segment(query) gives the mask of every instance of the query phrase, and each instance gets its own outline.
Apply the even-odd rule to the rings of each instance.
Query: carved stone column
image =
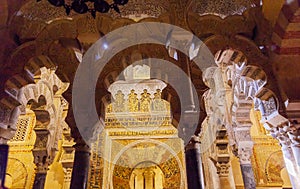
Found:
[[[44,189],[44,186],[47,174],[49,163],[50,165],[50,159],[42,152],[35,152],[34,155],[34,161],[36,165],[36,172],[34,182],[33,189]]]
[[[88,145],[84,144],[77,144],[73,147],[75,147],[75,156],[74,160],[73,167],[71,182],[71,189],[86,189],[87,185],[88,178],[88,174],[90,158],[90,149]]]
[[[291,141],[292,142],[291,147],[293,151],[295,159],[299,169],[300,169],[300,102],[296,101],[289,101],[289,103],[287,107],[286,108],[286,115],[289,120],[289,130],[288,134]]]
[[[143,177],[144,175],[144,181],[145,183],[144,182],[145,189],[153,189],[154,185],[154,177],[155,175],[153,171],[151,171],[147,170],[146,172],[145,170]]]
[[[34,148],[32,151],[34,158],[34,162],[36,166],[36,173],[34,181],[33,189],[44,189],[44,186],[48,168],[52,161],[51,151],[45,147],[48,139],[49,132],[47,129],[41,128],[35,128],[36,136],[36,140]]]
[[[62,144],[63,152],[60,160],[62,164],[64,172],[64,180],[63,189],[70,189],[71,180],[72,176],[73,163],[74,159],[74,146],[73,148],[74,143],[73,139],[71,136],[71,132],[70,127],[66,124],[64,124],[63,131],[63,142]],[[65,115],[67,112],[68,111],[65,111]]]
[[[245,189],[254,189],[256,188],[256,184],[252,166],[251,161],[251,157],[253,148],[253,144],[250,133],[251,121],[245,117],[244,121],[244,125],[240,124],[242,125],[235,126],[234,130],[236,142],[236,149],[234,149],[234,154],[239,158],[240,166],[242,174],[244,186]]]
[[[229,175],[229,171],[230,165],[229,163],[217,162],[216,166],[218,175],[219,175],[220,185],[220,189],[226,189],[230,188]]]
[[[72,168],[63,168],[64,172],[64,180],[63,189],[70,189],[71,180],[72,176]]]
[[[64,150],[62,155],[61,162],[63,167],[64,173],[64,180],[63,189],[69,189],[70,187],[72,175],[73,164],[74,158],[74,153],[73,142],[69,141],[64,141],[63,145],[62,146]]]
[[[227,132],[225,126],[223,126],[217,131],[216,138],[216,143],[215,141],[216,147],[216,156],[213,160],[212,158],[210,159],[214,162],[217,169],[217,173],[219,176],[220,183],[219,188],[221,189],[225,189],[232,188],[230,184],[229,177],[230,160],[230,156],[228,150],[228,145]]]
[[[253,142],[251,141],[240,141],[238,145],[238,154],[241,170],[245,189],[254,189],[256,188],[256,184],[252,166],[251,161],[252,150],[253,146]]]
[[[200,140],[198,136],[193,136],[191,140],[187,146],[186,145],[185,152],[186,162],[187,174],[188,188],[191,189],[204,189],[204,181],[202,165],[200,150]]]

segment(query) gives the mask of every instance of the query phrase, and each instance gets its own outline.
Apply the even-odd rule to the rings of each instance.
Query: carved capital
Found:
[[[89,147],[90,146],[84,143],[77,143],[73,146],[78,153],[79,151],[82,152],[89,152],[90,154],[91,148]]]
[[[290,139],[293,146],[295,146],[300,147],[300,124],[296,121],[295,121],[291,123],[288,134],[289,138]]]
[[[37,128],[35,129],[36,135],[36,141],[34,145],[34,149],[32,151],[34,158],[34,162],[36,165],[36,169],[37,173],[46,173],[48,169],[48,167],[52,162],[55,155],[54,151],[52,149],[51,150],[47,144],[48,142],[49,132],[47,129]]]
[[[36,143],[35,141],[34,148],[36,149],[43,150],[47,151],[47,145],[48,147],[47,142],[48,144],[49,131],[47,129],[41,128],[35,128],[34,131],[35,129],[36,137]]]
[[[251,158],[253,146],[253,142],[251,141],[243,141],[238,143],[238,149],[237,154],[239,158],[241,164],[251,164]]]
[[[195,135],[193,135],[191,139],[187,145],[186,144],[185,150],[187,151],[193,149],[199,149],[200,151],[200,143],[201,145],[200,137]]]
[[[72,173],[72,168],[68,168],[70,167],[66,168],[63,168],[65,174],[64,175],[64,182],[70,182],[71,181]]]
[[[286,126],[280,127],[275,127],[270,130],[269,130],[272,136],[279,141],[282,147],[287,147],[291,145],[291,139],[289,137],[288,133],[290,129],[287,125]]]
[[[240,127],[236,127],[234,128],[235,138],[236,142],[239,143],[241,141],[249,141],[253,140],[251,138],[250,131],[250,127],[246,126],[238,126]]]
[[[52,158],[49,156],[45,150],[37,150],[33,149],[34,161],[34,162],[36,166],[36,172],[39,173],[46,173],[48,171],[48,167],[52,162]]]
[[[229,171],[230,165],[229,163],[223,163],[217,162],[216,166],[217,170],[217,175],[218,173],[220,177],[227,177],[229,175]]]
[[[230,163],[229,161],[219,161],[211,157],[209,157],[210,159],[214,164],[217,170],[217,175],[218,173],[220,177],[227,177],[229,173]]]

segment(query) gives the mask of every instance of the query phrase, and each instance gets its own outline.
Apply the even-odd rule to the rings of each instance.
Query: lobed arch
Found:
[[[199,16],[198,14],[194,13],[188,13],[188,17],[187,21],[189,26],[195,34],[201,38],[205,38],[212,35],[227,35],[238,34],[246,36],[250,38],[252,37],[253,33],[252,33],[255,27],[255,21],[247,16],[246,17],[246,12],[243,16],[237,15],[235,15],[229,16],[224,19],[216,15],[207,15]],[[231,27],[223,27],[229,24],[231,25],[233,23],[237,26]],[[207,27],[200,27],[202,26],[206,25],[205,26]]]
[[[165,47],[161,45],[158,45],[147,47],[144,45],[137,46],[133,46],[120,52],[121,56],[118,54],[110,60],[103,70],[98,78],[97,88],[96,95],[97,93],[96,100],[96,107],[102,107],[102,110],[98,110],[98,116],[100,113],[100,116],[104,115],[104,111],[103,107],[105,103],[102,100],[107,101],[106,96],[108,99],[108,94],[107,90],[110,85],[115,82],[119,74],[130,65],[134,65],[138,60],[146,59],[149,57],[157,57],[162,58],[171,62],[177,66],[182,66],[182,63],[170,57]],[[175,114],[173,118],[175,119],[174,122],[179,122],[180,116],[180,102],[178,105],[178,97],[176,93],[172,87],[168,86],[163,92],[163,98],[172,103],[172,112]],[[151,74],[150,78],[157,78],[157,77],[166,79],[168,81],[166,74],[160,74],[155,72],[154,67],[151,67]],[[197,70],[197,78],[203,79],[201,76],[202,72],[198,67],[193,71]],[[192,80],[192,84],[199,86],[205,85],[198,81]],[[202,96],[202,92],[197,95]],[[193,65],[197,65],[194,62]],[[204,87],[200,87],[201,89]],[[183,67],[184,72],[185,71]]]
[[[279,103],[278,99],[274,93],[269,89],[265,88],[267,81],[267,75],[262,66],[251,65],[247,65],[247,60],[245,59],[244,63],[235,62],[230,56],[229,58],[223,55],[223,60],[218,61],[220,62],[224,61],[226,67],[225,72],[226,77],[225,79],[228,85],[231,86],[234,101],[233,110],[234,115],[239,115],[238,110],[240,106],[239,102],[244,105],[248,104],[247,106],[243,106],[243,108],[249,107],[246,109],[241,110],[240,114],[246,115],[241,112],[250,112],[252,102],[256,103],[255,104],[255,108],[259,109],[259,103],[261,107],[263,103],[272,99],[276,101],[275,107],[276,107],[274,111],[278,111]],[[238,50],[237,52],[240,54],[243,54],[243,52]],[[234,120],[237,120],[239,116],[235,116]],[[265,112],[261,112],[264,117]],[[226,50],[222,53],[227,53]],[[242,58],[243,56],[237,56]],[[240,120],[244,120],[241,117]],[[229,49],[228,51],[233,51]]]
[[[17,107],[21,105],[18,97],[20,94],[21,88],[27,85],[33,84],[35,77],[41,73],[39,68],[39,66],[44,65],[47,67],[50,67],[49,59],[47,59],[44,57],[38,57],[29,59],[28,55],[26,58],[26,53],[24,53],[25,57],[22,59],[21,64],[23,64],[19,70],[15,70],[14,74],[10,75],[9,67],[5,68],[7,72],[3,79],[5,82],[2,83],[0,100],[2,106],[1,111],[4,115],[1,120],[2,129],[4,127],[7,137],[4,138],[10,139],[13,136],[17,119],[20,112],[19,108]],[[27,52],[32,46],[23,45],[25,46],[19,48],[13,55],[11,58],[10,66],[17,67],[13,64],[17,64],[20,57],[22,53],[22,49],[25,48]],[[30,47],[29,49],[26,47]]]
[[[244,53],[244,55],[247,59],[249,63],[253,65],[264,66],[268,61],[268,60],[267,56],[265,56],[254,42],[246,37],[239,35],[235,35],[231,37],[230,38],[219,35],[214,35],[204,40],[204,42],[210,50],[211,50],[212,54],[216,54],[219,50],[234,49]]]
[[[271,24],[265,17],[263,10],[257,2],[255,6],[248,7],[243,10],[241,14],[230,14],[225,16],[219,13],[210,13],[200,14],[195,11],[196,5],[196,1],[190,0],[185,11],[186,18],[187,24],[196,35],[202,39],[205,39],[213,35],[222,35],[230,38],[235,35],[240,35],[248,38],[253,40],[258,45],[270,45],[271,40]],[[225,4],[220,4],[220,6],[225,6]],[[224,8],[228,10],[228,7]],[[256,19],[260,17],[262,19]],[[204,25],[207,27],[202,27]]]
[[[119,165],[123,165],[119,161],[122,160],[122,157],[128,155],[128,153],[132,153],[133,148],[137,145],[141,145],[146,144],[154,145],[156,146],[155,150],[150,151],[150,155],[146,153],[142,154],[142,158],[140,159],[135,158],[130,160],[135,162],[131,162],[126,165],[124,165],[131,169],[130,173],[131,171],[132,173],[132,169],[136,167],[140,164],[144,162],[150,162],[154,164],[159,165],[165,163],[174,159],[176,163],[176,167],[175,168],[179,169],[180,177],[178,178],[180,179],[173,182],[177,182],[179,187],[183,189],[186,184],[186,178],[184,173],[184,169],[185,167],[179,156],[177,151],[173,149],[173,147],[165,143],[152,139],[145,139],[147,140],[136,141],[124,146],[121,151],[118,152],[115,156],[112,162],[112,170],[116,170],[114,169]],[[162,158],[157,155],[162,153],[163,150],[164,152],[168,158],[166,159],[160,159]],[[163,173],[165,171],[162,166],[158,166],[162,169]],[[110,180],[113,180],[113,175],[110,176]],[[173,171],[175,175],[176,172],[173,166]],[[173,172],[169,170],[168,170],[171,174]],[[111,187],[112,187],[114,183],[111,183]]]
[[[247,173],[241,172],[244,174],[253,174],[251,164],[251,157],[253,145],[252,139],[250,133],[252,122],[250,118],[250,112],[253,107],[261,112],[262,116],[262,122],[273,122],[273,115],[278,115],[279,106],[279,102],[274,92],[267,88],[267,80],[268,76],[263,66],[251,64],[243,52],[239,49],[230,48],[225,50],[220,50],[215,57],[218,67],[208,69],[203,73],[204,81],[210,88],[205,94],[205,106],[208,116],[203,123],[210,125],[210,129],[203,125],[204,130],[199,134],[206,142],[202,148],[209,151],[207,155],[214,161],[219,176],[227,172],[230,164],[230,156],[227,152],[226,159],[220,160],[218,157],[218,150],[225,147],[228,151],[229,144],[234,155],[239,157],[240,164],[242,172],[244,166],[250,167]],[[244,178],[244,184],[255,183],[255,181]],[[216,154],[210,154],[210,148],[216,149]],[[213,137],[209,142],[207,136],[212,133]],[[221,99],[221,104],[217,103],[212,99]],[[214,171],[209,168],[204,168],[208,171]],[[207,146],[207,142],[214,146]],[[219,156],[225,156],[223,152]],[[222,141],[222,138],[227,141]],[[269,130],[264,124],[267,130]],[[220,140],[222,144],[219,144]]]
[[[5,84],[6,88],[5,91],[18,103],[11,107],[11,114],[7,116],[9,117],[9,121],[1,123],[7,125],[7,128],[11,130],[11,137],[12,137],[16,128],[15,127],[18,118],[20,114],[26,114],[26,109],[27,103],[32,100],[38,103],[40,95],[46,99],[47,104],[46,105],[47,110],[51,114],[55,115],[56,110],[53,103],[54,95],[60,95],[68,88],[68,84],[61,82],[59,78],[54,74],[55,70],[47,69],[46,67],[38,68],[44,61],[46,66],[49,66],[50,60],[44,57],[38,57],[31,59],[25,67],[26,71],[24,71],[32,76],[32,72],[36,75],[32,77],[34,81],[31,83],[22,82],[23,78],[19,75],[14,76],[7,80]],[[56,127],[54,123],[52,123],[52,127]],[[5,100],[5,98],[1,100]]]

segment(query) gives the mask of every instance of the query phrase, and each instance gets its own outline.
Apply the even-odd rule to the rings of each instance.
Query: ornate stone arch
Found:
[[[250,112],[253,107],[259,110],[267,109],[271,112],[278,112],[278,106],[279,104],[275,94],[271,90],[264,87],[267,82],[267,75],[261,66],[247,65],[248,61],[247,57],[242,51],[229,49],[216,54],[216,61],[218,65],[218,68],[210,69],[210,72],[204,74],[204,80],[207,79],[208,86],[211,88],[207,98],[219,99],[223,99],[224,107],[216,103],[210,104],[208,108],[212,108],[213,112],[222,112],[217,115],[226,129],[224,134],[220,134],[223,132],[222,128],[217,130],[216,139],[216,149],[220,150],[222,145],[218,145],[218,140],[223,137],[228,135],[229,143],[233,148],[233,152],[239,157],[243,175],[244,173],[244,182],[245,186],[250,187],[255,184],[255,180],[249,180],[246,178],[255,178],[252,176],[246,176],[251,168],[251,163],[250,158],[252,153],[253,143],[250,134],[250,129],[252,125],[250,118]],[[213,157],[216,161],[216,165],[222,165],[226,167],[226,161],[220,163],[218,159],[219,156],[226,155],[219,152]],[[266,107],[270,102],[274,102],[272,106]],[[265,111],[261,111],[263,117],[266,117]],[[232,118],[227,116],[232,115]],[[217,168],[222,168],[218,166]]]
[[[21,56],[22,52],[28,52],[33,45],[29,42],[13,54],[10,63],[11,65],[19,63],[23,64],[22,69],[16,71],[16,74],[11,77],[6,81],[4,86],[5,88],[4,94],[7,94],[8,98],[4,96],[1,100],[3,103],[11,101],[8,99],[13,99],[14,104],[12,103],[6,105],[12,113],[6,115],[8,118],[0,123],[7,127],[2,129],[6,132],[1,132],[1,136],[7,140],[11,139],[13,137],[16,130],[16,124],[20,114],[26,114],[26,108],[30,108],[35,114],[36,122],[34,129],[36,135],[36,139],[33,150],[34,162],[37,166],[37,173],[46,172],[49,164],[51,164],[58,146],[58,140],[61,139],[64,125],[59,126],[57,121],[61,118],[64,120],[61,102],[63,100],[62,93],[68,88],[69,84],[61,81],[55,73],[56,67],[48,57],[44,56],[34,56],[30,58],[31,54],[29,53],[25,58]]]

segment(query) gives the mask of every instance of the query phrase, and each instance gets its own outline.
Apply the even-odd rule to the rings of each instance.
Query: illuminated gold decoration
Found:
[[[145,88],[144,91],[141,95],[142,96],[141,99],[140,107],[140,111],[145,112],[149,112],[150,109],[149,108],[151,99],[150,96],[150,92],[149,94]]]
[[[17,129],[15,137],[8,142],[10,146],[9,156],[7,170],[7,174],[11,180],[11,183],[5,183],[8,187],[10,184],[10,188],[23,188],[28,189],[32,188],[35,174],[32,151],[36,138],[33,130],[35,123],[35,116],[33,112],[24,115],[20,115],[17,124]],[[9,182],[9,180],[6,181]]]
[[[125,111],[125,103],[124,94],[119,90],[115,96],[115,100],[116,99],[114,104],[113,105],[113,111],[117,112],[121,112]]]
[[[160,166],[155,164],[151,162],[143,162],[136,167],[135,167],[131,173],[130,178],[130,188],[143,188],[144,186],[147,188],[155,188],[159,189],[163,188],[164,179],[163,176],[164,174],[161,169]]]
[[[66,161],[62,161],[63,158],[67,159],[66,151],[72,154],[72,140],[70,136],[70,129],[64,120],[67,114],[68,108],[68,102],[60,95],[67,89],[68,85],[60,80],[53,70],[43,67],[39,69],[40,74],[34,77],[34,84],[27,85],[22,88],[19,93],[20,103],[20,114],[16,116],[16,133],[12,139],[7,142],[10,147],[7,170],[8,179],[6,185],[13,189],[15,188],[30,189],[33,187],[35,177],[37,173],[47,173],[44,189],[62,188],[66,179],[64,171]],[[71,143],[71,149],[66,150],[65,145],[67,141]],[[73,160],[73,156],[69,156],[71,160],[71,167]]]
[[[7,175],[9,175],[11,179],[11,183],[6,183],[6,186],[10,188],[26,188],[26,183],[28,182],[27,177],[28,177],[28,173],[25,165],[24,164],[24,163],[17,159],[13,158],[9,158],[8,162],[9,166],[7,170]]]
[[[252,160],[252,164],[254,171],[257,186],[265,187],[268,186],[273,186],[273,187],[277,186],[281,187],[283,183],[282,179],[279,173],[285,166],[282,153],[281,148],[277,140],[270,136],[266,135],[266,131],[263,126],[259,121],[261,118],[260,112],[251,110],[251,115],[253,124],[251,132],[252,138],[255,144],[254,145]]]
[[[28,116],[27,118],[21,119],[18,120],[17,125],[17,130],[14,137],[10,140],[13,141],[24,141],[26,138],[28,130],[27,127],[29,123],[30,119]],[[27,135],[30,136],[30,135],[31,134]]]
[[[137,95],[134,90],[135,89],[132,89],[129,95],[128,100],[128,108],[130,112],[137,112],[139,109],[139,99],[138,101]]]
[[[138,189],[152,186],[153,189],[165,189],[186,188],[185,162],[183,142],[178,136],[178,130],[172,125],[172,121],[169,103],[161,98],[161,92],[166,86],[162,81],[156,80],[151,80],[135,81],[134,77],[142,78],[143,74],[135,74],[135,69],[131,68],[125,72],[130,81],[117,81],[110,86],[109,90],[112,94],[113,99],[112,103],[106,106],[104,131],[99,134],[96,142],[92,144],[91,162],[90,166],[89,175],[88,188],[99,188],[106,189],[112,187],[116,189]],[[144,71],[136,69],[141,73],[144,73]],[[146,69],[145,73],[149,73]]]

